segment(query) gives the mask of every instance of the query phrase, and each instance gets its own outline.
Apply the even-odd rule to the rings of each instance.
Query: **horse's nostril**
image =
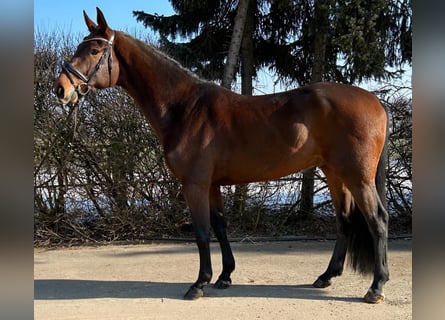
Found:
[[[64,88],[62,86],[58,86],[56,90],[56,93],[57,97],[61,99],[64,98]]]

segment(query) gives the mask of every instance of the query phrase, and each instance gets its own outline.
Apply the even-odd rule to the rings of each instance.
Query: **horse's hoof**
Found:
[[[214,286],[214,288],[221,289],[226,289],[230,287],[231,283],[231,279],[227,280],[218,279],[215,283]]]
[[[366,294],[364,298],[365,302],[373,304],[378,304],[384,301],[385,297],[383,293],[380,294],[375,292],[371,289],[366,293]]]
[[[204,295],[203,290],[203,289],[198,288],[192,285],[184,296],[184,299],[187,300],[195,300],[203,296]]]
[[[329,280],[325,281],[319,278],[313,283],[313,287],[318,288],[324,288],[328,287],[333,283]]]

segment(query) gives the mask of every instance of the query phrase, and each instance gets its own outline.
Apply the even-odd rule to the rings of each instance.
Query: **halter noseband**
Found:
[[[108,63],[109,83],[110,87],[111,85],[112,61],[112,48],[114,40],[115,35],[114,30],[111,37],[109,40],[104,38],[99,37],[95,37],[88,39],[82,41],[81,44],[85,42],[94,41],[105,41],[108,45],[95,67],[92,73],[88,76],[86,76],[81,72],[75,68],[72,64],[68,62],[64,62],[62,66],[63,71],[65,71],[71,83],[75,87],[75,91],[80,95],[83,96],[87,94],[90,89],[89,82],[93,79],[100,68],[104,61],[106,56],[108,56]],[[71,74],[75,75],[78,78],[83,81],[81,84],[75,85],[73,80]]]

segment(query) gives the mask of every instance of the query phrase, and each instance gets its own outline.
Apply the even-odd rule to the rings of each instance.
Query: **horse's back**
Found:
[[[313,95],[314,99],[318,100],[318,103],[323,104],[327,102],[329,106],[335,108],[335,112],[338,112],[345,116],[350,112],[350,116],[356,116],[355,113],[360,114],[365,117],[367,113],[375,114],[373,113],[385,113],[385,112],[377,97],[372,93],[364,89],[352,85],[326,82],[319,82],[295,90],[297,91],[301,89]]]

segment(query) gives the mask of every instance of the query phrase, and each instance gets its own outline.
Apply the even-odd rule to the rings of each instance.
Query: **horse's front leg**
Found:
[[[228,288],[232,282],[230,276],[235,268],[235,262],[231,247],[227,237],[227,226],[223,214],[223,203],[219,186],[212,186],[210,190],[210,222],[216,236],[220,245],[222,256],[222,262],[223,270],[214,285],[215,288],[222,289]]]
[[[212,277],[212,270],[210,252],[210,221],[209,198],[209,187],[201,184],[185,184],[183,187],[183,193],[191,213],[193,225],[196,237],[196,240],[199,252],[200,265],[198,277],[196,281],[190,288],[184,296],[185,299],[192,300],[199,298],[203,296],[203,289],[210,281]]]

